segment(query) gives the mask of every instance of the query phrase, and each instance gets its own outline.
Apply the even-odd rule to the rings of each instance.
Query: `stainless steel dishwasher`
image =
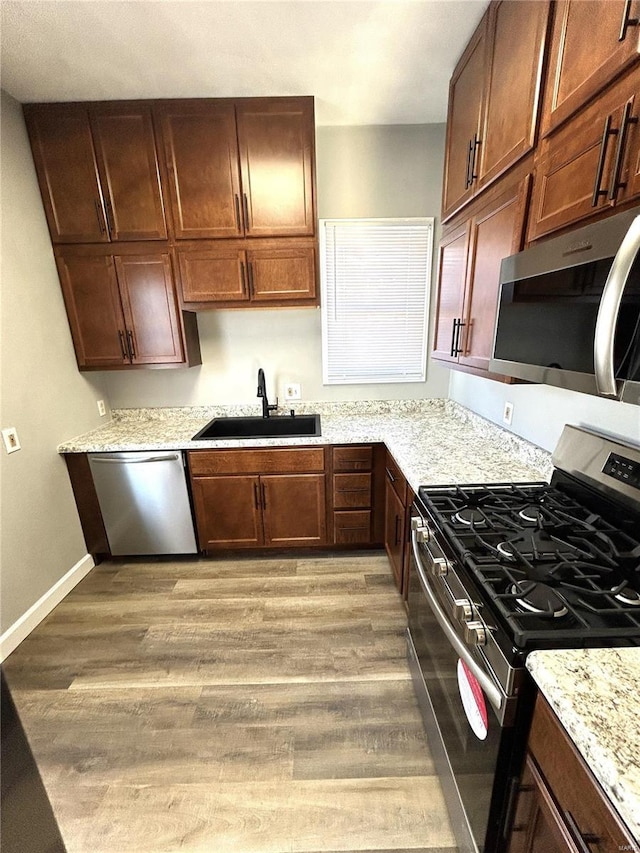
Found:
[[[87,454],[112,555],[180,554],[197,553],[197,548],[185,471],[183,453],[176,451],[158,451],[154,452],[120,452]]]

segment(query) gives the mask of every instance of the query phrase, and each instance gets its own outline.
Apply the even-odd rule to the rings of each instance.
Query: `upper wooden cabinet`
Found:
[[[556,0],[549,62],[542,117],[542,134],[546,135],[582,107],[609,84],[627,67],[638,59],[640,46],[640,0]]]
[[[314,123],[313,98],[247,99],[236,103],[236,114],[243,197],[244,228],[247,236],[312,236],[315,230],[314,163]]]
[[[294,305],[317,304],[316,240],[298,238],[289,240],[250,240],[195,242],[178,244],[175,249],[184,304],[190,308],[204,308],[215,305],[219,307],[242,307],[248,305]]]
[[[487,371],[491,354],[501,263],[503,258],[520,250],[523,244],[530,179],[530,175],[526,174],[491,189],[487,195],[472,204],[469,217],[451,225],[440,243],[439,285],[433,357],[443,361],[475,371]]]
[[[314,160],[314,125],[313,98],[281,98],[181,101],[156,103],[155,110],[167,167],[174,231],[177,239],[292,236],[309,236],[315,233]]]
[[[79,246],[59,248],[55,253],[78,364],[81,370],[121,368],[148,366],[181,366],[201,363],[194,315],[180,315],[172,277],[170,255],[166,252],[139,252],[114,255],[106,249]]]
[[[486,15],[468,45],[456,68],[450,82],[443,198],[443,219],[447,218],[472,197],[475,190],[473,167],[481,140],[481,116],[485,61],[487,20]]]
[[[138,103],[107,104],[51,104],[25,105],[24,112],[51,237],[54,243],[91,243],[166,239],[167,235],[150,108]]]
[[[562,126],[541,141],[537,154],[534,188],[528,237],[533,240],[600,214],[640,197],[640,66],[636,66]]]
[[[452,77],[450,86],[443,202],[443,216],[445,220],[529,152],[535,145],[537,121],[549,11],[549,0],[493,1],[467,47]]]
[[[169,195],[175,236],[180,239],[237,237],[243,234],[240,200],[241,194],[234,104],[228,101],[204,100],[186,100],[156,104],[154,110],[160,131],[168,176]]]

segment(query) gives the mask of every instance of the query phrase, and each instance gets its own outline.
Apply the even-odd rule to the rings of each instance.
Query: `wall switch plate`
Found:
[[[513,416],[514,406],[512,402],[505,402],[504,406],[503,415],[503,422],[508,425],[511,425]]]
[[[299,400],[301,397],[301,385],[298,383],[287,383],[285,386],[285,400]]]
[[[104,400],[97,400],[97,405],[98,411],[100,416],[104,416],[106,414],[106,410]]]
[[[21,449],[21,446],[18,437],[17,431],[15,427],[2,429],[2,436],[6,451],[9,454]]]

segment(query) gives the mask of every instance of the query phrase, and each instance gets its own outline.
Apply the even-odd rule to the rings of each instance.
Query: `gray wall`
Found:
[[[400,399],[448,396],[448,371],[430,362],[426,382],[406,384],[323,386],[322,379],[321,319],[319,309],[298,309],[219,311],[200,312],[198,320],[203,359],[202,367],[180,370],[117,372],[104,374],[112,407],[196,405],[256,402],[256,371],[261,366],[266,372],[269,396],[284,397],[285,383],[300,382],[304,400]],[[431,125],[317,128],[317,168],[319,217],[440,216],[445,125]],[[439,231],[437,227],[434,251],[434,267]]]
[[[0,634],[5,631],[83,557],[87,554],[64,462],[56,453],[57,443],[103,423],[97,412],[96,399],[105,397],[102,380],[81,375],[77,369],[46,224],[20,105],[3,92],[1,96],[1,147],[2,169],[1,192],[2,231],[1,334],[1,428],[16,427],[23,449],[10,455],[0,448],[1,499]]]
[[[484,417],[510,430],[537,445],[550,451],[554,449],[565,423],[583,426],[625,440],[640,443],[640,406],[606,400],[589,395],[542,385],[508,385],[468,374],[451,371],[450,397]],[[508,427],[502,423],[502,418],[505,400],[514,404],[512,426]]]

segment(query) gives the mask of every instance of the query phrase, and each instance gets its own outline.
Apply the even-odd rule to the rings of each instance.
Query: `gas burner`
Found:
[[[544,529],[528,529],[522,531],[498,544],[496,548],[500,555],[512,561],[519,559],[538,561],[549,560],[557,561],[570,558],[575,555],[576,559],[580,552],[575,546],[551,535]]]
[[[624,604],[633,607],[640,607],[640,593],[639,593],[627,585],[624,585],[621,589],[617,587],[612,588],[611,592],[614,593],[614,598]]]
[[[464,525],[477,527],[486,525],[486,520],[482,512],[478,509],[474,507],[463,507],[452,516],[453,521]]]
[[[541,507],[534,505],[529,505],[519,510],[518,516],[525,521],[538,523],[537,522],[543,521],[544,515]]]
[[[515,600],[521,609],[530,613],[558,618],[565,616],[569,612],[563,601],[552,588],[544,584],[524,580],[515,582],[509,589],[510,594],[518,596]]]

